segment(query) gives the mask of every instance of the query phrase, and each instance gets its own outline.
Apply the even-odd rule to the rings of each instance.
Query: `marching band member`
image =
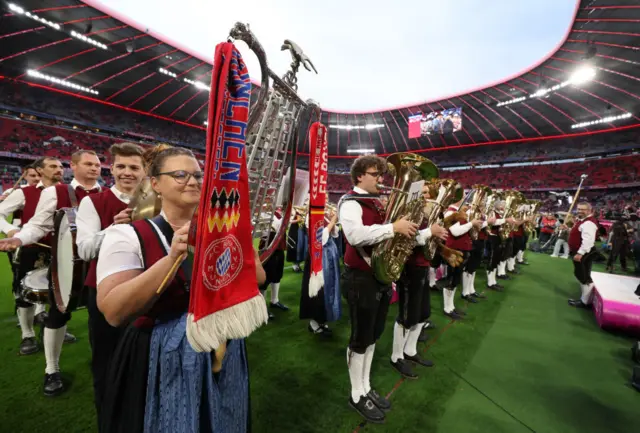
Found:
[[[592,261],[597,254],[595,243],[598,229],[597,225],[597,221],[593,215],[591,205],[587,202],[582,202],[577,205],[577,219],[571,229],[569,236],[569,247],[570,253],[573,257],[574,274],[581,286],[581,297],[578,299],[570,299],[568,302],[571,306],[583,308],[590,308],[593,285],[591,274]]]
[[[267,288],[271,285],[271,300],[270,304],[271,308],[277,308],[283,311],[288,311],[289,307],[281,303],[279,299],[279,294],[280,282],[283,276],[284,268],[286,245],[286,233],[284,233],[276,249],[263,265],[266,275],[266,282],[260,286],[261,293],[265,296]],[[272,242],[279,230],[282,223],[282,216],[281,212],[276,211],[273,220],[269,234],[269,242]],[[275,317],[269,310],[269,321]],[[265,246],[264,240],[261,240],[260,248]]]
[[[435,236],[445,241],[449,233],[445,228],[436,223],[428,227],[424,223],[419,231],[416,240],[417,245],[406,263],[400,278],[396,283],[396,290],[398,294],[398,315],[394,326],[393,349],[391,357],[391,364],[404,378],[415,379],[419,376],[414,372],[409,362],[428,367],[433,366],[433,362],[422,358],[417,351],[417,345],[421,334],[431,314],[430,295],[431,289],[428,282],[430,263],[424,256],[424,251],[422,247],[431,236]],[[423,188],[423,195],[425,199],[429,199],[429,188],[426,184]]]
[[[0,204],[0,231],[6,234],[8,238],[12,238],[20,230],[20,226],[28,223],[34,216],[42,190],[56,184],[62,180],[63,168],[59,160],[53,158],[45,157],[39,159],[31,165],[41,179],[36,185],[30,185],[23,188],[18,188],[7,196]],[[19,264],[15,266],[14,272],[13,289],[22,336],[20,347],[20,355],[27,355],[35,353],[39,350],[35,336],[34,325],[34,318],[37,313],[34,305],[19,298],[21,282],[27,273],[35,269],[37,261],[47,260],[41,264],[45,266],[51,251],[43,246],[32,245],[20,249],[19,255]],[[0,250],[11,251],[11,246],[0,241]],[[20,212],[20,220],[14,219],[12,224],[7,221],[8,215],[13,214],[14,218]],[[36,176],[28,176],[32,181]]]
[[[42,191],[33,217],[13,237],[0,241],[0,249],[14,249],[18,247],[32,245],[53,231],[53,221],[55,211],[67,207],[77,207],[79,201],[87,195],[100,192],[100,187],[97,181],[100,175],[101,165],[96,153],[90,150],[81,150],[72,154],[71,161],[71,168],[74,174],[74,178],[70,184],[59,184],[49,187]],[[45,325],[44,338],[46,365],[44,381],[44,394],[48,396],[56,396],[64,391],[64,385],[60,376],[59,359],[66,332],[66,326],[71,317],[70,312],[62,313],[58,310],[50,281],[49,299],[50,307]]]
[[[197,161],[188,149],[171,148],[157,153],[149,169],[152,186],[162,199],[162,213],[153,219],[115,225],[107,229],[98,258],[97,271],[97,304],[106,319],[113,327],[125,326],[109,365],[102,409],[101,432],[108,433],[118,432],[167,431],[166,424],[182,423],[188,431],[221,431],[237,432],[246,431],[249,413],[248,373],[244,340],[233,340],[228,343],[222,369],[216,381],[211,371],[211,353],[195,353],[186,339],[186,315],[188,310],[191,267],[187,260],[170,275],[173,264],[187,252],[190,221],[199,203],[203,174]],[[175,378],[175,387],[161,389],[154,383],[162,366],[164,374]],[[265,275],[256,252],[256,269],[258,284],[265,282]],[[158,295],[162,280],[170,281],[167,287]],[[159,401],[172,401],[160,409]]]
[[[114,186],[97,194],[92,194],[81,200],[76,217],[77,231],[76,241],[79,257],[90,263],[85,283],[88,296],[88,314],[89,338],[92,352],[91,367],[93,377],[95,406],[97,411],[98,425],[100,425],[102,400],[105,384],[105,374],[118,339],[120,330],[110,326],[97,308],[96,295],[96,270],[98,254],[107,228],[113,225],[131,223],[131,210],[127,205],[144,176],[143,149],[138,145],[126,142],[112,145],[109,151],[112,157],[111,172],[115,181]]]
[[[24,188],[28,186],[34,186],[38,184],[40,180],[40,175],[35,167],[37,161],[32,164],[25,166],[23,169],[22,179],[26,182],[24,185],[20,185],[19,188]],[[3,191],[0,195],[0,202],[4,201],[15,189],[14,188],[10,188]],[[14,216],[14,224],[16,221],[15,214]],[[17,222],[16,225],[20,225]]]
[[[512,278],[506,274],[507,266],[507,260],[510,256],[510,248],[512,245],[512,240],[510,236],[507,240],[503,241],[500,238],[500,249],[501,253],[498,264],[497,269],[497,279],[508,280]],[[496,204],[496,208],[500,215],[504,215],[505,211],[505,201],[501,201]],[[499,231],[498,227],[497,234]],[[507,220],[508,222],[512,220]]]
[[[308,327],[310,333],[326,337],[332,334],[331,330],[326,323],[338,320],[340,316],[340,290],[339,281],[340,271],[338,250],[335,241],[340,235],[337,225],[338,215],[332,209],[329,213],[329,221],[325,218],[326,225],[322,231],[322,254],[323,266],[322,266],[324,285],[314,297],[309,297],[309,285],[311,274],[311,254],[309,250],[305,263],[300,301],[300,307],[299,318],[302,320],[306,319],[310,320]],[[306,223],[308,229],[308,217]]]
[[[375,391],[370,385],[370,373],[376,342],[383,333],[391,296],[391,287],[375,280],[370,263],[373,246],[392,237],[397,233],[410,237],[415,236],[418,226],[404,218],[398,220],[392,224],[384,224],[384,211],[378,198],[378,190],[377,185],[386,168],[385,160],[374,156],[362,156],[355,160],[351,168],[351,178],[354,185],[353,190],[342,198],[339,204],[339,219],[347,241],[344,261],[346,269],[342,276],[341,288],[346,291],[351,320],[351,333],[347,356],[348,367],[351,386],[349,404],[369,422],[380,423],[384,421],[384,412],[391,408],[390,402]]]
[[[525,265],[528,264],[524,259],[524,252],[526,248],[526,241],[527,243],[526,234],[524,228],[524,224],[529,220],[526,218],[516,221],[517,226],[518,225],[517,229],[513,234],[514,243],[513,250],[513,254],[511,260],[510,267],[514,273],[518,273],[515,269],[515,264]],[[522,205],[518,210],[519,213],[526,212],[528,209],[528,205]]]
[[[462,281],[463,272],[467,267],[472,246],[472,241],[469,232],[473,226],[480,230],[484,221],[477,219],[468,222],[465,208],[459,209],[464,199],[461,200],[450,206],[444,216],[445,218],[456,222],[449,227],[449,236],[446,243],[447,247],[463,252],[464,260],[462,264],[449,270],[450,280],[447,287],[443,291],[444,313],[447,316],[455,320],[460,320],[465,313],[455,309],[454,299],[456,288]]]
[[[298,224],[302,224],[303,220],[298,213],[294,206],[291,211],[291,215],[288,229],[287,233],[288,237],[287,245],[286,260],[293,263],[293,271],[297,273],[301,271],[298,259],[297,245],[298,241],[298,233],[299,229]]]
[[[500,226],[512,220],[502,218],[502,214],[504,209],[504,204],[500,202],[496,202],[494,206],[495,212],[494,211],[495,219],[489,226],[490,232],[487,238],[488,240],[489,258],[487,268],[487,288],[497,291],[505,290],[503,286],[497,283],[497,274],[501,265],[501,261],[504,254],[504,246],[501,238],[499,235]]]
[[[482,222],[482,226],[478,233],[477,239],[472,240],[472,249],[470,252],[469,259],[462,275],[462,298],[472,303],[478,303],[477,298],[486,298],[486,296],[475,291],[475,283],[476,269],[480,266],[484,254],[485,246],[488,236],[485,230],[488,227],[493,225],[496,221],[494,217]]]

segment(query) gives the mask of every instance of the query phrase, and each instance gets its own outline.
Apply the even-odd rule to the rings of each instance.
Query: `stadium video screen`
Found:
[[[409,116],[408,120],[409,130],[408,134],[410,138],[417,138],[429,135],[454,133],[461,130],[462,126],[462,107],[453,108],[429,113],[419,113]]]

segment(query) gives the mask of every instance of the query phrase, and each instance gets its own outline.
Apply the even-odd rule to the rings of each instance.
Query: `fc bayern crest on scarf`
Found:
[[[324,227],[324,211],[326,199],[326,195],[328,164],[327,128],[318,121],[311,125],[309,136],[309,140],[311,147],[310,166],[309,235],[311,262],[311,272],[309,284],[309,296],[314,297],[318,294],[324,283],[322,263],[322,231]]]
[[[265,302],[258,290],[250,214],[248,173],[246,163],[245,141],[248,118],[251,86],[248,71],[240,54],[232,43],[226,42],[216,46],[209,106],[205,169],[205,177],[197,217],[197,232],[187,328],[187,337],[195,351],[212,351],[229,339],[244,338],[267,321],[268,315]]]

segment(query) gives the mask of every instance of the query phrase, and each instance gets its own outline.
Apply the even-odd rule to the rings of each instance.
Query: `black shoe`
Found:
[[[380,395],[373,389],[372,388],[366,396],[370,398],[378,408],[385,412],[389,411],[391,408],[391,403],[384,397]]]
[[[66,332],[65,335],[64,339],[64,343],[70,343],[68,344],[74,343],[78,340],[77,339],[73,334]]]
[[[45,396],[51,397],[60,395],[64,390],[64,386],[59,372],[51,374],[45,374],[43,391]]]
[[[462,320],[463,318],[462,316],[458,314],[459,313],[454,310],[448,314],[445,310],[444,315],[448,317],[449,317],[454,320]]]
[[[512,278],[510,277],[509,276],[505,274],[506,275],[497,275],[497,279],[505,280],[509,280]]]
[[[431,361],[423,358],[421,358],[419,354],[417,354],[413,356],[407,355],[405,352],[403,355],[405,360],[410,361],[416,364],[421,365],[425,367],[431,367],[435,364]]]
[[[321,325],[316,329],[314,330],[310,323],[308,326],[308,331],[316,335],[323,337],[329,337],[332,335],[332,331],[329,329],[327,325]]]
[[[584,304],[581,300],[582,299],[569,299],[568,302],[569,305],[577,308],[590,309],[591,309],[591,305]]]
[[[428,341],[429,337],[427,333],[426,332],[426,328],[423,328],[419,337],[418,342],[422,342],[423,343]]]
[[[424,328],[427,329],[437,329],[437,326],[430,320],[426,320]]]
[[[417,379],[419,376],[415,373],[413,371],[410,364],[406,360],[402,359],[398,359],[396,362],[390,361],[393,368],[401,374],[404,378],[411,379]]]
[[[473,303],[478,303],[478,300],[469,295],[465,295],[467,296],[461,296],[462,299],[468,302]]]
[[[525,261],[519,262],[517,261],[516,263],[519,265],[529,265],[529,263]]]
[[[368,396],[362,396],[356,404],[352,398],[349,398],[349,405],[353,408],[367,421],[373,423],[384,423],[385,417],[384,413],[382,412]]]
[[[275,319],[275,315],[270,311],[268,311],[268,321],[271,321]]]
[[[278,303],[270,303],[271,307],[279,309],[283,311],[289,311],[289,307],[286,306],[280,302],[276,302]]]
[[[481,293],[473,292],[470,296],[475,298],[482,299],[486,299],[486,295],[485,295]]]
[[[430,290],[436,292],[440,292],[441,290],[442,289],[438,287],[437,284],[433,286],[430,286],[429,288]]]
[[[293,266],[293,272],[297,273],[301,272],[301,269],[299,265],[295,264]]]
[[[502,292],[504,289],[504,287],[498,284],[496,284],[492,286],[488,286],[488,288],[495,291]]]
[[[36,340],[35,337],[29,337],[22,339],[20,346],[20,352],[19,350],[20,355],[28,355],[33,354],[39,351],[39,348]]]
[[[516,269],[515,269],[510,271],[508,270],[507,272],[512,274],[517,275],[521,273]]]

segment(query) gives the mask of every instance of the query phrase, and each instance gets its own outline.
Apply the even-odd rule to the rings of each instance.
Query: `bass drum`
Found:
[[[20,283],[21,289],[19,297],[23,300],[31,303],[40,304],[48,304],[49,294],[48,267],[37,269],[27,273]]]
[[[54,217],[54,232],[52,250],[51,273],[53,293],[58,310],[63,313],[70,312],[84,304],[83,297],[84,280],[86,275],[86,263],[78,255],[76,243],[76,210],[72,208],[64,208],[57,211]]]

